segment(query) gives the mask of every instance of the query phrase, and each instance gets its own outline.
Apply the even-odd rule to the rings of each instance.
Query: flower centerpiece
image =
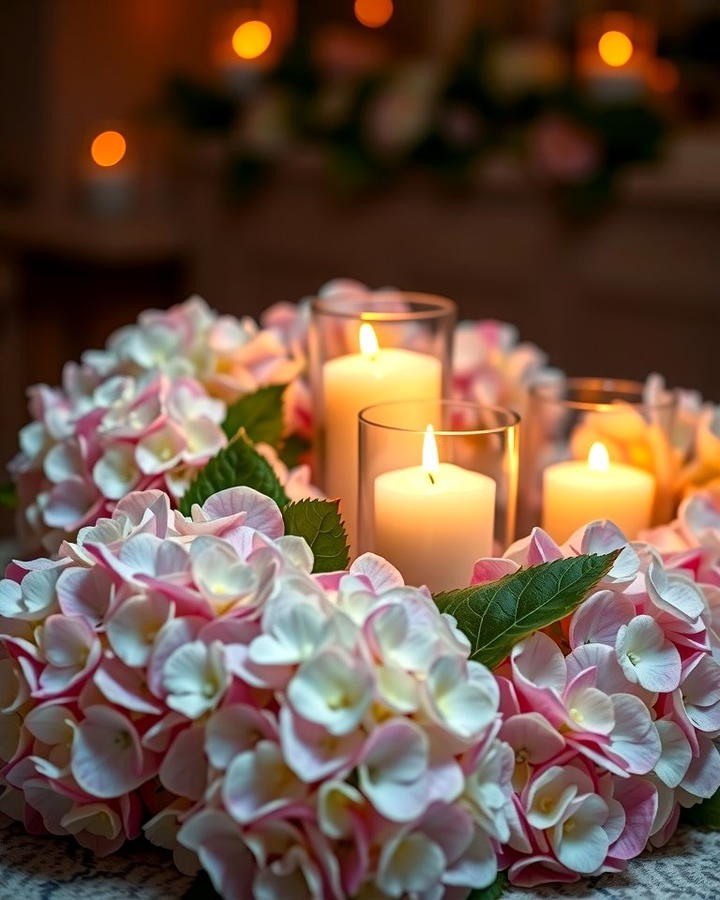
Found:
[[[190,875],[203,868],[224,900],[285,898],[498,897],[508,882],[523,888],[620,871],[640,852],[667,843],[682,816],[719,828],[720,749],[720,501],[712,485],[683,499],[676,520],[631,542],[609,521],[589,523],[560,547],[538,527],[499,557],[478,559],[473,572],[458,573],[459,589],[434,595],[373,553],[350,562],[338,501],[321,499],[296,455],[313,424],[303,372],[307,335],[305,305],[281,304],[263,315],[263,326],[217,314],[195,297],[165,313],[151,312],[64,371],[62,387],[31,389],[32,422],[21,434],[21,454],[13,464],[23,525],[43,541],[51,556],[11,563],[0,585],[0,815],[38,835],[69,835],[102,857],[140,835],[172,852],[177,868]],[[522,405],[530,381],[556,377],[537,348],[518,344],[514,330],[488,322],[459,328],[454,386],[457,396]],[[701,456],[677,456],[695,486],[713,474],[713,419],[688,394],[683,422]],[[325,292],[367,292],[365,286],[342,280]]]

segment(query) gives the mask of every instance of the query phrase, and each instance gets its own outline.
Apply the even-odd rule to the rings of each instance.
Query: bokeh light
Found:
[[[126,141],[122,134],[116,131],[110,130],[99,133],[93,140],[91,146],[91,155],[94,162],[98,165],[104,167],[112,167],[121,161],[125,155],[127,147]]]
[[[357,20],[363,25],[370,28],[378,28],[384,26],[392,17],[394,10],[394,6],[392,0],[355,0],[354,11]]]
[[[255,59],[263,55],[269,47],[272,41],[272,30],[266,22],[259,20],[250,20],[243,23],[236,28],[232,37],[232,48],[240,58],[248,60]]]
[[[611,30],[604,33],[600,38],[598,44],[598,52],[603,61],[608,65],[614,67],[620,67],[626,64],[630,59],[634,51],[633,43],[627,35],[620,31],[615,30]]]

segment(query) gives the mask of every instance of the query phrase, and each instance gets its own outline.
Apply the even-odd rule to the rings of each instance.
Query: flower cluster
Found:
[[[479,584],[528,566],[580,554],[621,551],[607,577],[567,620],[516,645],[509,660],[498,673],[503,721],[500,737],[512,746],[516,757],[513,778],[514,819],[502,857],[512,883],[527,886],[619,870],[648,844],[658,846],[672,836],[681,810],[713,795],[720,786],[720,754],[713,739],[720,734],[720,679],[717,587],[708,586],[685,557],[666,560],[648,543],[629,543],[613,524],[599,521],[582,529],[560,548],[540,528],[510,548],[505,558],[477,562],[473,580]]]
[[[80,364],[66,363],[60,388],[38,385],[30,389],[31,423],[20,430],[20,452],[10,467],[18,488],[21,533],[28,544],[41,542],[46,551],[55,552],[61,541],[110,512],[117,501],[133,490],[162,489],[174,500],[181,497],[195,473],[227,443],[221,426],[229,403],[264,384],[292,382],[301,364],[286,346],[278,327],[261,330],[250,320],[216,315],[196,296],[166,312],[150,311],[143,313],[136,324],[113,333],[104,350],[84,353]],[[293,387],[288,405],[288,429],[296,424]]]
[[[454,344],[453,392],[456,399],[469,401],[483,405],[501,405],[523,414],[526,406],[528,387],[538,381],[555,381],[561,377],[560,371],[548,367],[546,355],[534,344],[527,342],[519,342],[517,329],[509,324],[491,320],[461,322],[456,330]]]
[[[111,516],[81,530],[76,543],[63,543],[57,559],[12,564],[0,586],[2,696],[0,747],[3,784],[0,809],[35,833],[72,834],[84,846],[106,855],[143,830],[150,840],[174,850],[177,864],[186,872],[202,865],[223,897],[438,896],[487,886],[497,875],[496,844],[507,839],[513,754],[498,737],[500,691],[491,672],[468,659],[469,645],[452,618],[440,614],[426,589],[408,588],[395,568],[373,554],[358,558],[348,572],[312,575],[313,553],[304,539],[285,534],[280,510],[271,500],[248,488],[233,488],[213,496],[187,518],[172,510],[166,493],[156,490],[131,493],[116,505]]]

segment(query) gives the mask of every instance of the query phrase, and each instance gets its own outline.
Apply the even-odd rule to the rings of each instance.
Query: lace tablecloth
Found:
[[[168,854],[139,841],[128,846],[110,858],[98,859],[69,840],[27,836],[17,827],[0,832],[0,900],[125,900],[130,897],[145,900],[210,900],[214,895],[206,878],[191,879],[177,873]],[[510,890],[504,896],[510,900],[529,900],[554,897],[606,897],[627,900],[660,900],[694,898],[701,900],[716,900],[720,895],[720,833],[692,829],[680,829],[675,838],[667,847],[632,862],[625,873],[565,886],[550,886],[532,891]]]

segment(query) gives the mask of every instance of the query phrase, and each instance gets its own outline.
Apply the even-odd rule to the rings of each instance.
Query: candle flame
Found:
[[[439,460],[437,444],[434,432],[433,426],[428,424],[426,430],[423,443],[422,460],[422,466],[426,471],[432,483],[435,484],[435,480],[439,469]]]
[[[261,20],[250,20],[239,25],[235,30],[232,37],[232,46],[234,51],[240,59],[250,60],[260,58],[268,49],[272,41],[272,30],[268,24]]]
[[[623,66],[629,61],[633,54],[634,48],[632,41],[623,31],[611,30],[604,33],[600,38],[598,42],[598,51],[601,58],[607,65],[618,68]]]
[[[608,451],[604,444],[600,442],[594,442],[590,448],[588,456],[588,464],[590,468],[595,471],[608,471],[610,464]]]
[[[369,28],[379,28],[386,24],[392,17],[394,10],[393,0],[355,0],[354,7],[354,12],[357,19],[361,24]]]
[[[125,155],[127,146],[124,136],[120,133],[116,131],[103,131],[93,139],[90,150],[92,159],[98,166],[105,167],[112,167],[121,161]]]
[[[379,345],[375,331],[370,323],[364,323],[360,325],[359,336],[360,351],[367,357],[374,359],[377,355],[379,351]]]

